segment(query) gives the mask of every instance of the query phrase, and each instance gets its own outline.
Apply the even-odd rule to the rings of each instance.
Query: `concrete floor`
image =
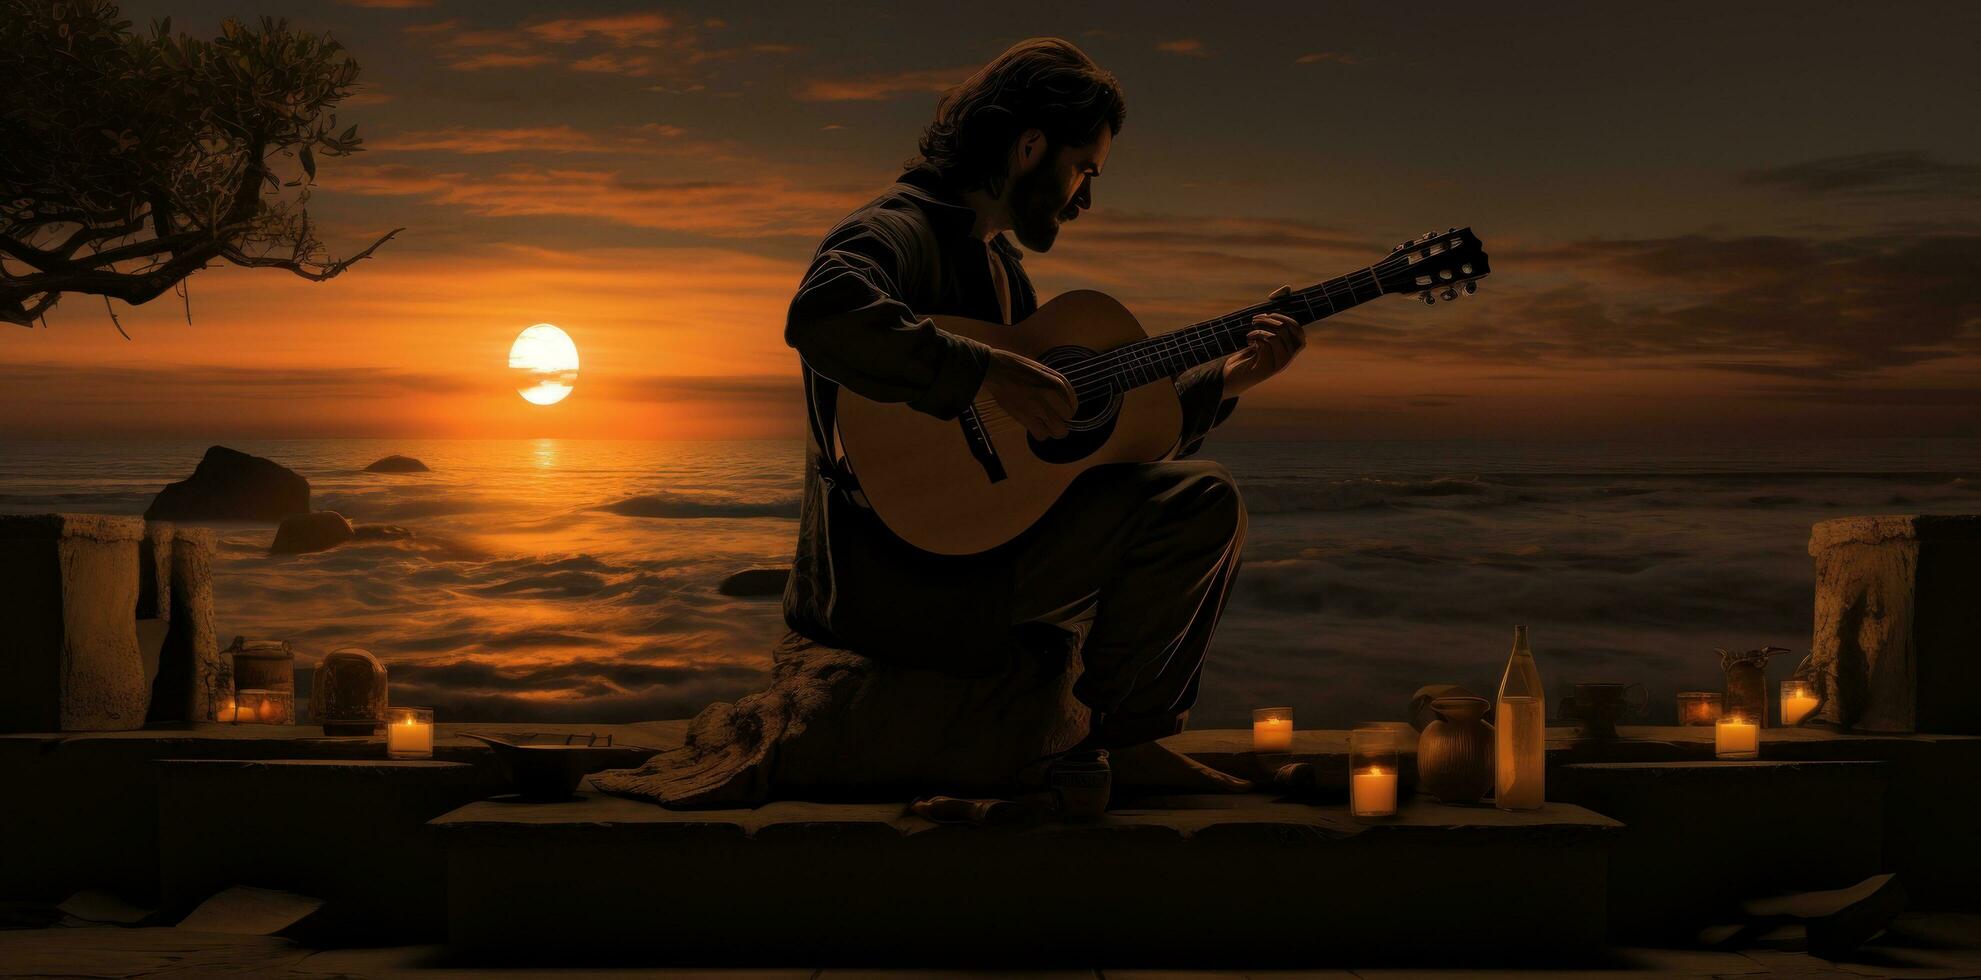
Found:
[[[1840,978],[1886,977],[1928,980],[1981,977],[1981,913],[1909,914],[1850,962],[1829,962],[1802,953],[1767,950],[1733,952],[1625,948],[1613,950],[1608,962],[1569,969],[1440,967],[1285,970],[1046,970],[1030,972],[929,969],[634,969],[622,967],[527,967],[449,962],[445,950],[434,946],[369,949],[311,950],[281,938],[189,932],[173,928],[64,927],[0,931],[0,976],[15,977],[189,978],[206,976],[411,978],[530,977],[714,977],[735,980],[835,980],[1026,976],[1052,980],[1190,980],[1194,978],[1356,978],[1390,980],[1459,976],[1499,978],[1613,976],[1688,978],[1747,977]]]

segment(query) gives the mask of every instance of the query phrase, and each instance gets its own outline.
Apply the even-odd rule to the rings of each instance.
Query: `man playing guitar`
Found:
[[[812,432],[794,573],[784,599],[787,622],[802,635],[878,658],[961,673],[995,672],[1013,652],[1013,629],[1042,622],[1085,632],[1076,696],[1093,711],[1085,747],[1109,749],[1118,786],[1237,792],[1247,784],[1192,762],[1155,741],[1182,730],[1197,693],[1204,657],[1239,564],[1247,516],[1233,477],[1215,461],[1188,459],[1244,392],[1287,367],[1306,342],[1301,322],[1278,312],[1253,317],[1246,347],[1174,377],[1183,420],[1172,459],[1110,463],[1083,472],[1037,524],[1013,541],[977,555],[939,555],[915,548],[893,535],[866,505],[834,431],[835,396],[842,390],[948,420],[986,396],[1037,441],[1067,436],[1079,399],[1064,375],[1038,362],[941,329],[928,317],[946,314],[1011,325],[1038,310],[1037,298],[1007,232],[1032,252],[1049,252],[1062,225],[1087,210],[1126,111],[1117,81],[1066,40],[1032,39],[1015,45],[942,99],[913,167],[877,198],[840,222],[824,238],[789,309],[785,339],[801,354]]]

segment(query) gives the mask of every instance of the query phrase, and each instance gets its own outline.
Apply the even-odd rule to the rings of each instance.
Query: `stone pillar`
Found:
[[[129,730],[143,726],[149,694],[135,626],[139,576],[139,542],[145,530],[140,519],[99,515],[50,514],[0,517],[0,729],[19,731]]]
[[[1981,712],[1973,707],[1981,684],[1981,516],[1858,516],[1814,524],[1808,550],[1815,560],[1816,594],[1812,651],[1796,673],[1814,682],[1821,703],[1816,720],[1862,731],[1981,734]]]
[[[211,571],[215,545],[212,531],[152,521],[146,525],[137,616],[139,620],[154,619],[164,624],[163,638],[151,684],[150,724],[212,720],[215,702],[231,693],[231,665],[221,657],[213,627]]]

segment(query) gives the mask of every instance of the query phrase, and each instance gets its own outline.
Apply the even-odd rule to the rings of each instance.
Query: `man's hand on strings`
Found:
[[[1002,410],[1016,420],[1036,439],[1059,438],[1068,434],[1068,423],[1077,408],[1078,400],[1070,384],[1059,372],[1022,356],[993,348],[981,391],[991,396]]]
[[[1224,397],[1236,397],[1260,382],[1282,371],[1304,347],[1306,342],[1305,327],[1290,316],[1276,313],[1264,313],[1254,316],[1251,330],[1247,333],[1248,347],[1228,356],[1224,363],[1223,392]],[[1284,284],[1269,295],[1269,300],[1281,299],[1293,290]]]

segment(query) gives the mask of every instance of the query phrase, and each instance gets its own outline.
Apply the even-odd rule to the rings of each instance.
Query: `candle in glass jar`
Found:
[[[1354,816],[1389,816],[1397,813],[1398,775],[1394,770],[1386,770],[1380,767],[1372,767],[1355,773],[1351,787],[1351,808]]]
[[[1758,725],[1744,716],[1735,715],[1722,718],[1717,724],[1715,741],[1716,757],[1722,759],[1752,759],[1758,757]]]
[[[215,710],[215,722],[232,724],[237,721],[237,711],[235,701],[230,698],[219,703]]]
[[[1293,720],[1291,707],[1260,708],[1253,712],[1254,724],[1254,740],[1253,751],[1259,753],[1291,753],[1293,745]]]
[[[434,731],[432,710],[424,708],[389,708],[387,714],[386,737],[388,757],[401,759],[428,758],[432,756]]]
[[[1782,682],[1780,714],[1783,726],[1793,726],[1798,725],[1817,709],[1818,699],[1807,682],[1790,680]]]
[[[1678,693],[1677,698],[1679,724],[1683,726],[1703,726],[1715,724],[1722,715],[1723,694],[1717,692],[1687,691]]]

